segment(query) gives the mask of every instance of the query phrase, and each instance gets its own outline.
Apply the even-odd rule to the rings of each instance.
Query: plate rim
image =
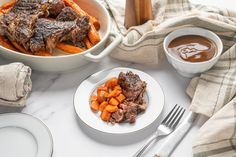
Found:
[[[53,138],[52,134],[50,130],[44,122],[38,118],[26,113],[2,113],[1,115],[0,113],[0,117],[9,116],[18,116],[23,117],[27,118],[25,119],[30,118],[42,126],[42,128],[44,128],[49,137],[50,147],[50,152],[48,157],[52,157],[53,153],[54,145]],[[19,125],[15,127],[23,129],[27,131],[35,138],[36,141],[36,143],[38,138],[36,138],[34,133],[30,130],[29,129],[22,126],[21,127],[19,122]],[[41,156],[38,156],[38,152],[35,157],[39,157]],[[12,125],[7,125],[13,127],[15,126]],[[19,120],[18,118],[17,120]],[[29,125],[28,123],[27,125]],[[37,144],[38,146],[38,143]]]
[[[94,130],[104,134],[119,135],[126,135],[139,132],[143,130],[144,130],[155,122],[162,113],[165,105],[165,95],[163,89],[157,80],[152,77],[152,76],[145,72],[141,70],[133,68],[125,67],[112,67],[114,68],[109,68],[101,70],[100,70],[85,78],[78,86],[75,92],[73,97],[73,101],[74,111],[78,119],[84,124],[88,127]],[[82,84],[85,81],[91,77],[97,74],[98,74],[109,71],[108,72],[110,73],[106,75],[109,75],[113,70],[117,70],[115,69],[121,69],[128,70],[132,71],[132,70],[141,72],[152,78],[158,85],[160,87],[163,98],[163,105],[161,107],[160,112],[156,119],[155,119],[150,123],[144,127],[140,129],[133,131],[126,132],[122,133],[116,132],[108,132],[101,130],[98,129],[91,126],[81,119],[81,118],[78,114],[76,107],[76,98],[75,98],[79,89],[79,88]],[[102,79],[98,81],[98,82],[102,81]]]

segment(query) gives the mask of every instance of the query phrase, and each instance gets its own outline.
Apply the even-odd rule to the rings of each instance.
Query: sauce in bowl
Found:
[[[178,37],[171,41],[169,45],[168,46],[168,52],[179,59],[190,62],[203,62],[209,60],[215,56],[217,52],[217,47],[215,43],[211,40],[207,38],[201,36],[195,35],[187,35],[179,37]]]

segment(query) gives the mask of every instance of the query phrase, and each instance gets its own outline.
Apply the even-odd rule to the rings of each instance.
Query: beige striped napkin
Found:
[[[208,29],[219,35],[223,42],[224,46],[224,52],[217,64],[212,69],[207,72],[202,74],[199,78],[194,78],[191,82],[186,92],[193,98],[190,108],[192,111],[211,117],[201,128],[193,144],[193,152],[195,157],[229,157],[236,156],[236,50],[235,46],[236,38],[236,12],[225,9],[220,9],[199,5],[194,5],[186,0],[153,0],[153,11],[156,19],[140,26],[131,28],[127,30],[123,27],[124,15],[124,1],[116,0],[106,0],[107,6],[110,11],[111,12],[118,30],[124,37],[123,43],[116,48],[112,55],[115,58],[132,62],[157,64],[161,59],[163,53],[162,42],[164,37],[170,32],[179,28],[192,26],[196,26]]]

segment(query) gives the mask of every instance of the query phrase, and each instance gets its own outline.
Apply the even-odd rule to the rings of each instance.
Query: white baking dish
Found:
[[[81,66],[89,62],[89,61],[98,62],[100,61],[111,52],[113,48],[114,48],[120,43],[122,39],[120,35],[111,32],[111,19],[108,12],[105,7],[95,0],[74,0],[81,8],[90,14],[96,17],[100,22],[101,27],[99,31],[100,35],[102,39],[98,44],[91,48],[81,53],[71,55],[49,56],[37,56],[29,55],[18,52],[13,51],[1,46],[0,47],[0,52],[1,56],[7,58],[11,61],[15,61],[22,62],[27,65],[28,65],[33,69],[41,71],[48,71],[53,72],[64,71],[76,68]],[[113,41],[105,48],[105,45],[109,37],[114,37]],[[0,5],[1,5],[12,0],[1,0]]]

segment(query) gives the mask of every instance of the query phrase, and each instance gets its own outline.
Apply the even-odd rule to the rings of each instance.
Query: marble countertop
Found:
[[[56,74],[33,71],[32,77],[33,85],[33,90],[27,102],[27,106],[22,109],[11,109],[4,107],[0,107],[0,113],[15,112],[23,112],[34,116],[42,120],[49,128],[52,134],[54,142],[54,157],[76,157],[80,156],[87,157],[93,157],[97,156],[106,157],[130,157],[144,144],[148,137],[144,135],[140,141],[130,144],[116,145],[99,141],[93,138],[86,133],[77,122],[77,118],[73,106],[73,97],[76,90],[80,83],[88,76],[100,70],[113,67],[122,66],[134,68],[144,71],[152,76],[156,80],[158,81],[163,89],[165,96],[165,106],[163,112],[164,116],[176,103],[183,106],[187,109],[191,101],[185,93],[185,90],[190,80],[182,77],[164,60],[160,65],[154,65],[150,66],[137,64],[132,64],[115,60],[108,57],[101,63],[90,63],[76,70],[64,73]],[[192,143],[197,132],[207,118],[203,117],[199,117],[191,129],[172,154],[171,157],[178,157],[182,156],[187,157],[192,157]],[[227,7],[231,9],[235,9],[236,3],[234,0],[218,0],[217,2],[213,0],[190,0],[197,3],[210,4],[222,7]],[[162,141],[159,141],[156,145],[149,150],[145,155],[148,156],[153,156],[155,152]],[[8,62],[0,58],[0,64],[4,64]]]
[[[33,90],[27,102],[27,106],[22,109],[15,110],[7,108],[0,108],[0,113],[13,112],[17,111],[32,115],[42,120],[49,128],[52,134],[54,142],[54,157],[75,157],[82,156],[91,157],[99,155],[99,156],[106,157],[129,157],[141,147],[147,139],[147,135],[143,135],[140,141],[132,143],[119,145],[119,144],[104,143],[93,138],[84,131],[79,124],[73,107],[73,97],[76,90],[80,83],[88,76],[103,69],[120,66],[134,68],[144,71],[152,76],[156,80],[158,81],[163,89],[165,96],[165,105],[163,115],[165,115],[176,103],[183,106],[187,109],[191,101],[185,93],[185,90],[190,80],[182,77],[164,60],[159,66],[155,65],[149,66],[118,61],[108,57],[102,62],[100,63],[90,63],[76,70],[64,73],[55,73],[55,74],[33,71],[32,78],[33,86]],[[173,157],[185,156],[190,157],[192,156],[191,144],[197,131],[202,124],[204,120],[198,120],[191,130],[173,153]],[[146,153],[146,156],[152,156],[154,155],[160,141]],[[7,63],[3,60],[0,60],[0,63]]]

